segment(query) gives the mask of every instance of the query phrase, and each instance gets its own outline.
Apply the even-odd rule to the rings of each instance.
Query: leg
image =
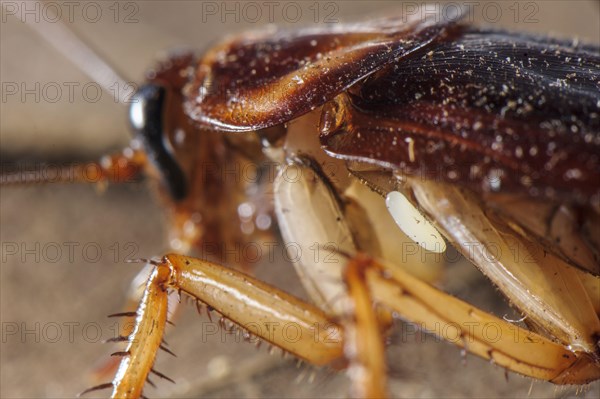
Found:
[[[136,314],[136,326],[133,333],[124,339],[129,343],[126,351],[115,354],[123,357],[117,374],[112,383],[103,384],[86,391],[113,387],[113,398],[125,397],[132,398],[141,397],[143,387],[150,372],[163,376],[152,369],[156,353],[161,347],[162,338],[167,320],[168,297],[167,289],[183,292],[213,308],[240,327],[260,338],[315,365],[336,365],[336,361],[340,361],[339,366],[343,366],[342,360],[343,356],[341,329],[319,309],[292,296],[240,272],[202,260],[178,255],[167,255],[156,267],[147,283],[143,298]]]
[[[113,317],[130,315],[133,316],[137,315],[136,310],[140,303],[146,289],[147,283],[154,269],[154,265],[148,263],[135,277],[132,281],[126,296],[125,302],[119,313],[108,316]],[[109,359],[103,358],[94,370],[93,377],[98,382],[113,376],[116,372],[119,366],[121,358],[112,356]],[[108,342],[116,342],[123,341],[123,337],[127,337],[132,334],[136,325],[135,320],[130,320],[129,322],[119,323],[119,330],[117,336],[108,340]],[[176,291],[170,291],[168,299],[168,312],[170,321],[176,318],[179,307],[179,303]]]
[[[385,395],[385,368],[379,315],[373,309],[372,303],[381,304],[398,313],[401,317],[419,325],[425,330],[436,333],[446,340],[508,369],[531,377],[564,384],[583,384],[600,377],[600,366],[590,355],[575,353],[539,335],[508,323],[438,290],[401,270],[360,255],[350,260],[344,274],[352,306],[352,316],[344,323],[345,332],[321,310],[290,295],[240,272],[198,259],[177,255],[166,255],[153,272],[147,284],[138,310],[134,332],[124,339],[129,343],[126,351],[115,354],[123,357],[119,370],[113,382],[95,387],[90,390],[113,387],[112,397],[140,397],[148,375],[152,372],[164,378],[152,368],[157,351],[161,348],[162,337],[167,319],[167,288],[183,292],[213,308],[234,323],[260,338],[315,365],[332,365],[337,368],[345,366],[344,353],[348,359],[356,395],[367,397],[381,397]],[[498,339],[489,340],[490,325]]]
[[[531,377],[550,381],[557,384],[584,384],[600,378],[600,363],[591,354],[571,351],[565,347],[531,331],[521,328],[480,310],[419,280],[397,267],[389,267],[382,263],[371,261],[376,266],[369,269],[366,274],[371,294],[376,302],[384,305],[396,312],[403,318],[444,339],[512,371]]]
[[[277,178],[275,185],[275,208],[284,241],[299,247],[302,254],[318,254],[313,248],[335,248],[326,256],[296,256],[295,266],[306,289],[317,302],[331,314],[342,317],[349,312],[339,306],[339,299],[349,295],[353,305],[352,316],[345,319],[344,330],[346,355],[361,373],[349,372],[354,381],[363,387],[362,392],[376,391],[379,384],[378,377],[383,369],[383,361],[379,360],[377,340],[373,339],[374,319],[372,308],[363,304],[372,302],[383,305],[426,330],[440,335],[445,339],[513,371],[536,378],[564,384],[581,384],[600,377],[600,367],[591,350],[570,351],[566,346],[578,341],[568,339],[559,344],[530,331],[520,328],[479,310],[432,287],[406,271],[419,268],[420,257],[409,263],[410,268],[400,268],[406,262],[403,256],[393,256],[379,249],[381,256],[387,258],[386,263],[369,261],[370,267],[362,266],[356,270],[359,249],[369,253],[377,253],[375,245],[365,245],[361,235],[352,233],[368,227],[364,222],[357,223],[347,212],[348,205],[333,188],[322,170],[309,159],[299,158],[285,167],[279,176],[300,176],[296,179]],[[371,222],[376,227],[384,226],[381,219],[374,211],[380,198],[363,203],[363,208],[371,211]],[[395,230],[387,228],[376,229],[365,241],[383,242]],[[577,313],[577,304],[587,305],[586,301],[572,299],[575,294],[587,295],[583,290],[574,290],[566,297],[572,301],[571,311]],[[402,248],[403,239],[394,238],[385,246]],[[345,273],[346,287],[341,284],[345,264],[349,257],[348,268]],[[547,313],[554,309],[544,305]],[[356,199],[364,199],[366,195],[360,194]],[[379,230],[381,237],[372,238]],[[518,264],[522,269],[531,265]],[[534,284],[528,291],[538,289]],[[556,298],[561,296],[550,289]],[[368,288],[363,287],[365,280]],[[527,282],[533,279],[522,279]]]
[[[348,261],[344,275],[352,310],[350,316],[344,319],[344,346],[353,382],[353,392],[360,397],[384,397],[386,371],[380,323],[375,305],[382,305],[425,330],[461,347],[470,352],[512,371],[534,378],[545,380],[558,384],[584,384],[600,378],[600,364],[593,355],[583,352],[573,352],[565,347],[531,331],[519,327],[480,310],[431,286],[398,267],[359,254]]]
[[[128,342],[126,350],[122,352],[117,352],[112,355],[122,357],[118,371],[112,383],[102,384],[84,391],[81,395],[94,390],[107,388],[112,386],[113,390],[111,398],[136,398],[141,397],[144,384],[148,378],[149,373],[153,372],[161,376],[163,375],[152,369],[156,354],[162,345],[164,330],[167,322],[168,300],[167,286],[170,277],[168,268],[163,267],[157,267],[152,272],[148,280],[142,299],[135,315],[136,319],[135,326],[130,335],[121,337],[120,340]],[[128,316],[133,314],[123,313]]]
[[[174,288],[186,293],[213,308],[239,326],[260,338],[315,365],[325,365],[342,358],[342,338],[340,328],[320,309],[265,283],[238,271],[226,268],[207,261],[178,255],[167,255],[161,264],[170,268],[170,285]]]
[[[370,259],[360,255],[348,261],[344,274],[344,278],[348,291],[347,298],[351,305],[347,315],[343,318],[345,354],[349,362],[348,367],[352,382],[352,397],[379,398],[387,397],[386,389],[387,373],[385,365],[385,352],[382,333],[380,328],[381,320],[373,305],[372,295],[366,281],[366,273],[371,264]]]

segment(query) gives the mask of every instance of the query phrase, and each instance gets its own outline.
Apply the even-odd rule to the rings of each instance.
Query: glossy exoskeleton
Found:
[[[182,255],[168,255],[155,263],[136,316],[136,328],[121,337],[127,344],[115,381],[98,387],[113,387],[113,397],[139,397],[153,365],[167,318],[167,291],[182,292],[205,304],[245,330],[313,364],[347,368],[358,396],[385,396],[384,334],[391,316],[399,316],[433,333],[435,323],[455,326],[460,339],[451,342],[517,373],[562,384],[583,384],[600,378],[600,51],[599,47],[515,33],[474,28],[456,19],[407,20],[399,17],[321,29],[260,31],[231,38],[201,54],[179,52],[150,71],[130,110],[136,136],[126,165],[142,168],[155,178],[172,219],[171,247]],[[415,277],[420,265],[413,259],[409,264],[393,244],[418,242],[420,250],[439,249],[438,231],[500,289],[524,318],[527,329],[499,319],[446,294]],[[251,242],[270,229],[259,218],[275,218],[284,242],[304,248],[330,248],[330,262],[300,257],[293,262],[314,304],[309,304],[246,275],[210,262],[228,263],[227,256],[206,250],[206,243],[229,245]],[[276,181],[259,184],[222,178],[226,165],[260,166],[274,161],[278,164]],[[286,321],[295,323],[306,338],[292,343],[249,327],[253,323]],[[417,209],[433,239],[411,231],[402,217]],[[232,226],[224,222],[249,200],[254,211],[245,224]],[[499,341],[488,340],[479,327],[492,323],[504,334]],[[325,327],[311,340],[310,327],[333,325],[333,333]],[[118,163],[103,166],[110,180]],[[393,205],[399,195],[403,200],[402,213]],[[284,177],[292,170],[300,177],[292,182]],[[204,260],[186,256],[202,249]],[[395,222],[408,235],[400,237]]]

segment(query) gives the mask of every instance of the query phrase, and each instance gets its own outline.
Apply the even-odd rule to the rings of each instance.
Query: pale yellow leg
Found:
[[[126,351],[116,353],[122,357],[119,369],[112,383],[102,384],[87,391],[113,387],[112,398],[143,398],[142,391],[150,372],[163,376],[152,369],[157,352],[161,346],[168,311],[168,289],[185,293],[213,308],[225,317],[252,334],[315,365],[336,365],[336,360],[340,361],[339,366],[344,366],[341,327],[331,321],[323,311],[292,296],[245,274],[210,262],[180,255],[167,255],[151,274],[138,310],[134,330],[127,338],[128,344]]]
[[[167,286],[170,276],[169,268],[157,266],[151,273],[138,308],[135,314],[135,326],[130,334],[122,339],[129,343],[124,351],[112,354],[121,357],[119,368],[112,382],[94,387],[83,392],[82,395],[90,391],[113,387],[111,398],[136,398],[143,397],[142,391],[150,373],[152,372],[163,378],[169,379],[153,369],[154,360],[158,351],[162,345],[168,310],[168,299]],[[129,315],[127,312],[122,315]]]
[[[333,323],[322,310],[280,290],[241,272],[199,259],[178,255],[166,255],[163,264],[171,270],[171,286],[184,292],[213,308],[230,320],[251,333],[290,353],[315,365],[325,365],[343,357],[341,329]]]
[[[144,385],[150,372],[163,376],[152,369],[156,354],[161,346],[168,310],[168,289],[181,291],[215,309],[225,317],[254,335],[315,365],[349,366],[355,394],[361,397],[385,397],[386,377],[382,331],[386,322],[372,304],[384,306],[401,317],[477,355],[515,372],[560,384],[584,384],[600,377],[600,362],[590,354],[572,351],[537,334],[514,325],[482,311],[427,284],[396,267],[389,266],[360,254],[350,259],[344,274],[350,307],[347,320],[342,321],[342,328],[320,309],[243,273],[207,261],[179,255],[166,255],[151,274],[136,314],[136,327],[127,339],[128,347],[122,354],[121,364],[113,382],[95,388],[113,387],[112,398],[141,398]]]
[[[584,384],[600,378],[600,361],[592,354],[571,351],[564,346],[528,330],[519,327],[476,308],[419,280],[397,267],[390,267],[378,262],[379,267],[373,267],[366,272],[367,280],[374,300],[396,312],[401,318],[416,324],[422,328],[483,358],[488,359],[509,370],[538,379],[547,380],[557,384]]]
[[[372,295],[367,284],[365,273],[372,265],[370,259],[358,254],[355,258],[349,260],[345,270],[344,277],[348,290],[347,296],[350,308],[348,313],[342,322],[345,340],[344,344],[346,356],[349,362],[349,373],[352,383],[352,391],[353,397],[370,398],[383,398],[387,397],[386,383],[387,377],[383,336],[380,326],[382,323],[373,305]]]

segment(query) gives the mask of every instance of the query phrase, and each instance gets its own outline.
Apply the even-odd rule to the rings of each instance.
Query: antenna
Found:
[[[103,184],[107,182],[124,183],[137,180],[147,161],[145,153],[141,150],[128,147],[121,152],[105,156],[98,162],[75,163],[62,165],[45,164],[32,168],[15,168],[10,165],[0,164],[0,187],[5,186],[27,185],[51,183],[98,183]]]
[[[3,164],[0,169],[0,186],[17,185],[28,185],[44,183],[88,183],[127,182],[136,179],[146,164],[147,160],[137,141],[133,140],[130,145],[118,153],[104,157],[101,161],[71,164],[58,166],[46,164],[34,169],[28,169],[10,168]],[[10,13],[31,27],[41,37],[79,68],[106,91],[112,95],[116,92],[118,101],[124,105],[129,101],[128,90],[113,90],[116,83],[120,89],[130,87],[126,80],[107,62],[60,19],[54,18],[51,22],[43,18],[32,21],[24,17],[22,13]],[[54,13],[52,7],[48,7],[47,11]],[[36,5],[41,5],[42,1],[34,1]],[[6,3],[2,2],[2,6],[6,9]]]
[[[77,35],[73,30],[66,25],[62,19],[55,18],[50,22],[44,18],[41,18],[36,21],[23,17],[23,13],[11,13],[23,22],[27,24],[60,53],[68,59],[90,78],[101,86],[104,90],[112,95],[116,93],[118,101],[123,104],[127,103],[130,91],[121,89],[131,87],[123,75],[117,72],[117,69],[106,61]],[[114,90],[115,83],[118,84],[119,90]],[[48,7],[48,12],[53,12],[52,7]],[[35,2],[41,4],[40,0]]]

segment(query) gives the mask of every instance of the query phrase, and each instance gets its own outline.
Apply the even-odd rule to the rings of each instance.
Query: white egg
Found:
[[[432,252],[441,253],[445,252],[446,248],[446,244],[444,239],[437,229],[412,205],[404,195],[396,191],[391,191],[386,197],[386,205],[392,217],[400,229],[410,238],[425,249]]]

